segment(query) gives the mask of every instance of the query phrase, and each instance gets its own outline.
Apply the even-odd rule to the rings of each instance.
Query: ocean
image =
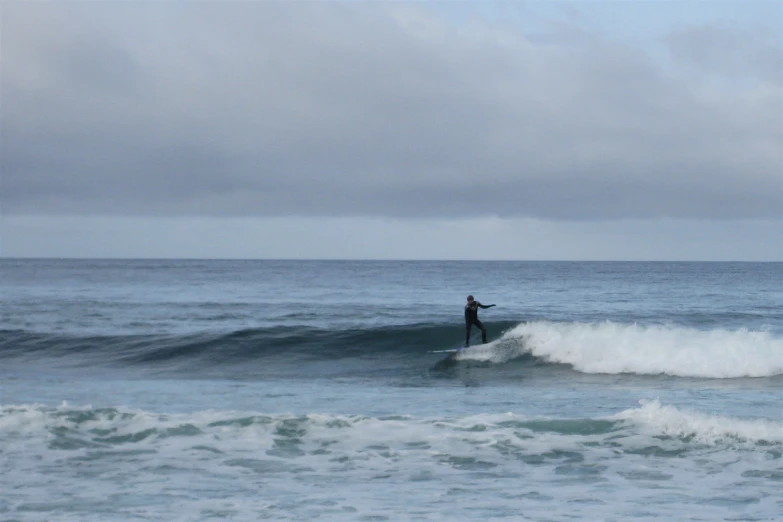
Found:
[[[0,520],[40,521],[239,520],[445,520],[758,521],[783,520],[783,263],[303,261],[47,260],[0,259]],[[495,307],[478,312],[490,335],[483,346],[475,329],[472,347],[454,355],[429,352],[461,347],[465,337],[463,308],[467,294]]]

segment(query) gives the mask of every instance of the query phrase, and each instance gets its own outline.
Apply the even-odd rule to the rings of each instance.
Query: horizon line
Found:
[[[190,257],[72,257],[64,256],[10,256],[0,255],[0,261],[146,261],[243,261],[305,262],[449,262],[538,263],[783,263],[783,259],[779,260],[743,260],[739,259],[731,260],[681,259],[495,259],[481,258],[467,259],[445,258],[336,258],[305,258],[265,257],[250,258]]]

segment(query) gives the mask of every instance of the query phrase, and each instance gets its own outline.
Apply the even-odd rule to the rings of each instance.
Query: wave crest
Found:
[[[661,436],[692,440],[701,443],[713,445],[723,442],[733,442],[759,444],[759,443],[776,444],[783,443],[783,424],[764,419],[742,419],[694,412],[667,405],[663,405],[657,400],[652,401],[640,401],[640,408],[626,410],[612,417],[613,419],[629,421],[640,427],[654,436]]]
[[[596,323],[557,323],[542,321],[521,324],[508,331],[497,341],[460,354],[460,358],[498,362],[504,362],[528,353],[547,362],[571,365],[576,370],[584,373],[657,375],[662,374],[685,377],[718,378],[766,377],[783,374],[783,340],[769,332],[761,331],[715,329],[706,331],[678,326],[623,324],[610,322]]]
[[[73,406],[65,402],[55,408],[42,405],[0,405],[0,437],[20,437],[25,440],[39,439],[50,445],[68,443],[72,449],[105,447],[121,444],[135,444],[174,437],[188,438],[202,436],[210,439],[219,432],[222,438],[237,437],[243,441],[248,434],[274,444],[276,438],[332,440],[337,432],[346,440],[346,448],[354,445],[349,441],[372,440],[407,444],[419,439],[433,442],[451,438],[453,442],[462,442],[474,436],[482,444],[501,438],[529,447],[533,438],[540,437],[539,441],[559,447],[568,442],[601,441],[619,443],[628,450],[648,446],[653,439],[660,443],[662,436],[680,442],[713,445],[735,445],[766,446],[783,444],[783,423],[767,419],[751,419],[717,415],[662,404],[657,400],[649,401],[641,400],[640,407],[628,409],[607,417],[585,418],[532,418],[512,413],[479,414],[462,417],[441,417],[419,418],[408,415],[381,417],[316,413],[302,415],[241,411],[203,411],[190,413],[168,414],[123,408],[93,408],[89,406]]]

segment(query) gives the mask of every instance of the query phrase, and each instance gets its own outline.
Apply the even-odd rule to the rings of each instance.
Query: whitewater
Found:
[[[529,354],[548,362],[566,364],[581,372],[613,374],[626,373],[654,375],[659,374],[688,377],[725,378],[754,377],[768,377],[783,374],[783,338],[765,330],[760,331],[716,329],[705,330],[669,325],[642,326],[637,324],[597,323],[567,323],[533,322],[516,326],[495,342],[458,354],[460,360],[484,360],[501,363]]]
[[[0,278],[0,520],[536,520],[781,520],[783,501],[783,263],[569,263],[479,262],[1,260]],[[454,355],[428,352],[459,347],[464,339],[461,308],[468,293],[497,307],[479,312],[491,339]]]

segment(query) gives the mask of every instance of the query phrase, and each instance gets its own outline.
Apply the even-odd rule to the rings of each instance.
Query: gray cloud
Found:
[[[725,74],[747,74],[746,86],[702,86],[668,73],[644,51],[584,33],[570,45],[565,37],[531,41],[517,31],[485,22],[450,24],[435,12],[414,4],[257,3],[5,4],[2,22],[2,204],[8,214],[457,216],[487,214],[565,219],[648,218],[774,218],[783,216],[783,106],[777,77],[732,69]],[[695,47],[716,48],[696,31],[672,36],[671,47],[680,58],[711,65]]]
[[[671,53],[676,60],[706,72],[718,74],[731,78],[748,79],[748,77],[770,83],[779,87],[783,85],[783,50],[780,46],[781,42],[781,34],[754,31],[749,28],[745,30],[713,24],[705,24],[698,26],[674,30],[664,39]]]

